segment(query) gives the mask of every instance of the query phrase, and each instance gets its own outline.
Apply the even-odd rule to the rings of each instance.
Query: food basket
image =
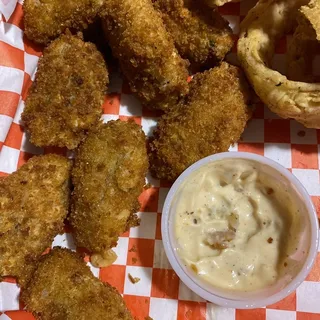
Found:
[[[189,290],[179,279],[168,263],[163,247],[160,228],[162,207],[170,186],[168,182],[155,180],[149,175],[146,181],[152,186],[140,196],[141,207],[138,215],[141,219],[141,225],[122,235],[115,250],[118,256],[116,261],[111,267],[98,269],[93,267],[88,263],[95,276],[110,283],[118,289],[136,319],[173,320],[235,320],[313,320],[320,319],[320,252],[318,256],[314,268],[299,288],[284,300],[264,308],[248,310],[238,310],[221,308],[205,301]],[[42,51],[41,47],[30,42],[23,34],[22,1],[0,0],[0,52],[0,176],[6,176],[14,171],[35,154],[64,151],[52,148],[37,148],[30,144],[21,124],[20,119],[26,97],[35,75],[37,63]],[[256,153],[277,161],[293,173],[303,184],[311,196],[315,206],[320,214],[320,175],[319,171],[320,157],[320,131],[306,128],[294,120],[281,119],[260,104],[238,144],[231,146],[230,150]],[[120,74],[116,70],[111,75],[109,92],[103,105],[103,118],[105,122],[116,119],[127,120],[132,117],[141,126],[149,137],[156,126],[158,114],[142,108],[138,100],[132,96]],[[0,320],[30,320],[34,317],[23,310],[23,305],[19,303],[19,289],[14,280],[7,277],[0,285]],[[239,23],[256,1],[246,0],[240,3],[234,3],[223,6],[220,11],[230,22],[236,36],[239,31]],[[280,70],[285,64],[285,55],[288,39],[284,37],[277,45],[273,65]],[[56,237],[52,245],[75,249],[71,234],[67,232]],[[237,60],[235,47],[227,59],[233,61]],[[129,275],[140,278],[139,283],[131,283]],[[320,59],[313,69],[320,76]]]

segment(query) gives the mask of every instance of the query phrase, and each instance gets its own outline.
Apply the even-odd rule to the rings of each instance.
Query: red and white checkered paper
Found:
[[[250,310],[238,310],[221,308],[205,301],[188,289],[179,279],[171,267],[165,255],[161,238],[160,225],[162,206],[170,185],[154,179],[149,176],[147,181],[153,186],[140,196],[141,208],[138,214],[141,219],[141,225],[122,235],[115,250],[118,255],[116,262],[111,267],[99,269],[91,267],[92,272],[103,281],[107,281],[116,287],[123,296],[129,308],[137,319],[144,320],[148,315],[155,320],[236,320],[320,320],[320,252],[312,271],[296,292],[280,302],[265,308]],[[36,67],[42,49],[26,39],[23,33],[23,20],[22,1],[19,0],[14,12],[10,17],[10,6],[13,0],[0,0],[0,175],[5,176],[16,170],[34,154],[53,152],[56,149],[40,149],[31,145],[20,123],[20,118],[28,90],[34,78]],[[282,120],[261,105],[246,129],[240,142],[230,149],[257,153],[277,161],[295,174],[305,186],[320,214],[319,152],[320,131],[305,128],[293,120]],[[140,124],[147,135],[151,135],[157,121],[158,116],[142,108],[138,100],[133,97],[119,75],[115,73],[111,75],[111,85],[103,107],[103,121],[133,118]],[[19,301],[19,289],[13,279],[5,279],[0,285],[0,320],[33,320],[32,315],[24,311]],[[231,23],[236,34],[239,29],[239,23],[250,7],[254,4],[255,0],[246,0],[242,2],[224,6],[221,11]],[[277,48],[274,60],[275,66],[281,69],[285,64],[286,39],[284,37]],[[56,236],[52,246],[58,245],[75,249],[71,235],[67,230],[65,234]],[[134,277],[139,277],[141,281],[133,285],[128,277],[129,272]],[[320,76],[320,63],[313,68]],[[235,58],[235,49],[230,57]]]

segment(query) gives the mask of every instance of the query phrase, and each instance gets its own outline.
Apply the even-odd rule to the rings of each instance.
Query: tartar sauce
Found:
[[[208,164],[192,174],[178,191],[176,198],[174,230],[178,245],[177,251],[183,262],[190,268],[203,280],[217,287],[225,289],[248,291],[261,289],[275,283],[279,275],[284,273],[290,262],[289,255],[296,251],[299,231],[299,213],[294,201],[286,188],[273,178],[259,170],[260,163],[242,159],[231,159]]]

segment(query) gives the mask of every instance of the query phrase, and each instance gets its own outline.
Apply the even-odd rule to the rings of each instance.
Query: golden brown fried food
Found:
[[[43,252],[50,246],[53,239],[63,228],[63,222],[68,212],[69,182],[71,166],[71,162],[62,156],[50,154],[42,156],[36,156],[31,159],[16,172],[0,180],[0,276],[15,276],[18,280],[19,284],[24,285],[34,269],[34,265]]]
[[[24,17],[25,33],[29,39],[39,43],[46,44],[50,41],[56,38],[68,28],[71,28],[77,30],[83,30],[94,20],[104,2],[103,0],[92,0],[70,1],[48,0],[43,1],[33,0],[25,0],[23,5]]]
[[[232,31],[227,21],[220,15],[216,9],[211,9],[205,8],[198,3],[191,0],[154,0],[154,5],[161,13],[163,20],[168,31],[172,36],[176,46],[181,56],[197,66],[211,66],[216,64],[223,60],[226,54],[229,52],[233,45]]]
[[[145,183],[145,177],[148,167],[148,161],[146,147],[145,135],[139,126],[133,122],[123,122],[119,120],[109,122],[100,126],[89,134],[87,138],[78,150],[72,175],[74,190],[72,200],[72,211],[70,215],[70,221],[74,232],[75,240],[78,246],[87,248],[92,253],[91,262],[97,266],[104,266],[110,264],[110,249],[117,244],[118,236],[130,228],[139,224],[139,220],[134,213],[139,209],[138,197],[142,191]]]
[[[66,147],[70,149],[76,148],[80,141],[84,139],[86,131],[96,124],[101,114],[104,95],[108,81],[108,74],[103,57],[93,44],[84,42],[76,36],[62,35],[45,49],[43,57],[40,59],[35,81],[26,100],[26,106],[22,115],[25,126],[30,135],[30,141],[38,147],[51,146]]]
[[[275,0],[260,0],[248,13],[246,17],[241,24],[241,32],[237,47],[238,58],[249,80],[255,91],[260,98],[270,109],[281,117],[286,118],[293,118],[307,127],[312,128],[320,128],[320,83],[310,83],[288,80],[288,78],[277,71],[270,68],[268,62],[273,55],[276,39],[285,35],[288,30],[291,30],[295,23],[296,16],[301,6],[306,4],[309,0],[297,0],[293,1]]]
[[[312,29],[313,36],[312,37],[316,39],[318,41],[320,41],[320,0],[312,0],[306,5],[301,7],[300,10],[301,15],[300,16],[300,24],[304,23],[306,27],[310,27],[310,29]]]
[[[131,89],[137,96],[143,104],[152,109],[159,109],[166,110],[172,105],[176,104],[178,100],[188,92],[188,88],[187,79],[188,75],[187,64],[179,55],[170,36],[166,30],[160,15],[153,7],[151,0],[106,0],[105,9],[102,14],[103,18],[103,25],[106,37],[110,45],[114,55],[119,60],[122,71],[128,80]]]
[[[79,255],[67,249],[62,249],[56,247],[48,254],[43,256],[33,277],[26,288],[22,293],[22,299],[26,305],[27,310],[32,312],[36,319],[43,320],[56,320],[60,319],[69,320],[82,320],[93,319],[116,320],[134,320],[127,308],[121,296],[116,289],[94,277],[90,270]]]
[[[224,62],[221,66],[196,75],[190,83],[190,93],[186,100],[169,113],[163,116],[158,123],[158,127],[155,132],[155,138],[150,144],[150,159],[151,171],[154,176],[161,179],[174,180],[188,167],[195,162],[209,155],[220,152],[227,151],[230,145],[239,139],[251,115],[251,111],[247,104],[249,100],[249,92],[244,78],[239,68],[230,65]]]
[[[289,80],[308,82],[316,82],[312,73],[312,59],[315,54],[320,51],[320,43],[316,39],[313,31],[310,26],[303,23],[300,23],[301,19],[297,18],[299,23],[288,46],[287,61],[287,76]]]

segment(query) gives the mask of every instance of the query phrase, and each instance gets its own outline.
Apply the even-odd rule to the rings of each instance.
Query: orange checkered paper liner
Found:
[[[167,260],[162,244],[160,225],[162,206],[170,185],[147,176],[147,180],[153,186],[140,196],[141,208],[138,214],[141,219],[141,225],[122,235],[115,250],[119,259],[111,266],[100,270],[89,265],[93,273],[103,281],[109,282],[119,290],[136,319],[143,320],[148,316],[156,320],[202,320],[206,319],[217,320],[320,320],[320,252],[313,269],[307,278],[295,292],[281,302],[263,308],[251,310],[238,310],[221,308],[207,302],[189,290],[179,279]],[[18,2],[11,16],[12,0],[0,0],[0,175],[5,176],[16,170],[33,155],[51,151],[34,147],[29,141],[20,122],[20,118],[28,90],[33,81],[41,49],[26,39],[23,33],[23,21],[22,0]],[[260,154],[275,160],[293,172],[306,187],[320,213],[319,153],[320,131],[305,128],[295,121],[281,119],[262,106],[257,111],[245,131],[240,142],[230,149]],[[103,121],[134,118],[137,123],[141,124],[146,134],[150,137],[157,121],[157,116],[149,111],[142,108],[139,102],[130,93],[118,73],[112,73],[111,84],[103,106]],[[13,279],[5,279],[0,285],[0,320],[29,320],[34,319],[32,315],[23,310],[23,306],[19,304],[19,289]],[[220,11],[229,20],[236,34],[239,30],[239,23],[255,1],[248,0],[224,6]],[[285,65],[286,37],[279,42],[274,59],[274,66],[280,68]],[[71,234],[67,232],[54,238],[52,246],[60,246],[75,249]],[[132,284],[128,277],[128,273],[141,279],[138,283]],[[230,58],[235,58],[235,49]],[[315,72],[320,72],[315,66]]]

